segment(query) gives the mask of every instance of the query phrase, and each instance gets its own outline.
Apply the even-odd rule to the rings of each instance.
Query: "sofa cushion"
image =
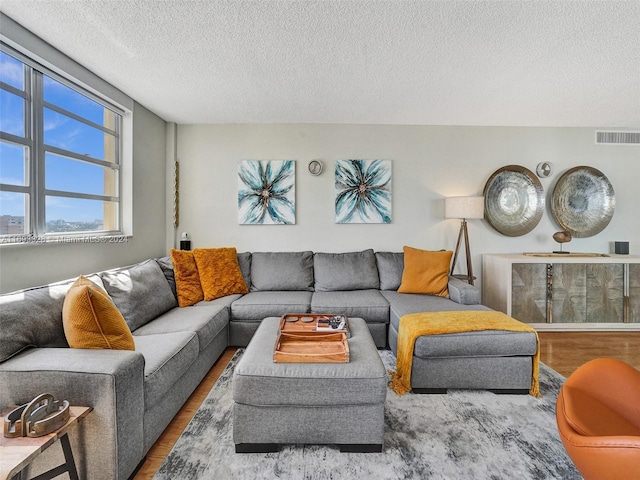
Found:
[[[161,268],[170,287],[177,301],[177,295],[175,277],[174,273],[173,264],[171,257],[167,256],[167,257],[156,258],[155,260]]]
[[[192,251],[187,251],[172,249],[170,253],[174,268],[174,272],[179,307],[184,307],[189,306],[204,300],[204,293],[202,289],[195,259]]]
[[[127,350],[134,350],[134,342],[128,326],[124,318],[105,291],[94,283],[80,275],[67,292],[63,305],[62,316],[65,335],[71,348]]]
[[[161,402],[165,395],[178,379],[187,373],[199,354],[197,334],[193,332],[176,332],[159,334],[134,336],[136,351],[141,353],[145,360],[144,374],[145,410]]]
[[[402,282],[402,276],[404,268],[404,253],[388,252],[376,252],[375,254],[380,282],[380,290],[397,290]]]
[[[233,302],[242,297],[242,294],[234,294],[219,298],[209,301],[201,301],[194,305],[195,306],[218,305],[223,306],[230,307]]]
[[[448,297],[448,273],[453,253],[452,251],[427,251],[404,246],[404,268],[402,278],[402,283],[398,289],[398,293],[430,294],[444,297]]]
[[[366,322],[373,323],[380,322],[387,323],[389,316],[389,304],[378,290],[371,289],[367,290],[342,291],[326,292],[314,292],[311,302],[311,313],[343,314],[349,317],[357,317],[365,319]]]
[[[237,253],[238,262],[247,288],[250,288],[251,284],[251,267],[252,253],[248,252]]]
[[[491,310],[490,308],[480,304],[466,305],[456,303],[449,299],[442,297],[429,295],[415,294],[403,294],[392,291],[380,291],[381,295],[390,303],[390,322],[397,331],[399,323],[399,318],[407,314],[423,312],[449,311],[464,310]]]
[[[135,332],[135,336],[148,335],[186,331],[195,332],[198,336],[199,346],[199,350],[203,351],[211,342],[225,327],[229,321],[229,310],[223,305],[218,305],[210,303],[206,303],[197,307],[187,308],[175,308],[161,315],[154,320],[139,328]]]
[[[232,294],[243,294],[248,292],[248,290],[239,265],[236,249],[232,247],[228,248],[218,248],[196,249],[193,252],[197,267],[201,285],[204,295],[204,300],[209,301]]]
[[[314,272],[313,268],[313,254],[310,250],[301,252],[258,252],[252,253],[251,262],[251,291],[313,291]]]
[[[62,308],[66,293],[74,281],[66,281],[0,295],[0,363],[30,347],[68,347],[63,328],[62,319]],[[35,323],[39,328],[32,328]]]
[[[133,331],[168,310],[177,306],[175,298],[161,268],[156,261],[151,259],[135,265],[113,271],[103,272],[101,276],[107,292],[125,319],[129,327]]]
[[[261,292],[250,292],[232,303],[231,308],[232,315],[231,321],[238,320],[247,320],[260,321],[266,317],[275,316],[281,316],[287,313],[307,313],[310,311],[312,292],[302,291],[263,291]]]
[[[315,283],[315,291],[331,291],[375,289],[379,288],[379,277],[373,250],[369,249],[361,252],[337,253],[316,253],[313,258]]]
[[[424,335],[417,338],[414,347],[414,356],[422,358],[471,357],[496,356],[518,356],[535,355],[537,348],[536,334],[532,332],[518,332],[491,330],[479,331],[437,335]]]

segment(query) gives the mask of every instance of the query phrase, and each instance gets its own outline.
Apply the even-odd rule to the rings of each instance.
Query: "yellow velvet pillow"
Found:
[[[404,267],[401,284],[398,289],[398,293],[415,293],[437,295],[437,296],[448,297],[448,274],[453,251],[426,251],[404,246]]]
[[[134,341],[130,330],[124,318],[112,301],[107,292],[91,281],[81,275],[69,289],[64,300],[62,313],[64,333],[71,348],[94,349],[135,350]]]
[[[173,264],[175,281],[179,307],[184,307],[192,305],[204,299],[204,294],[201,285],[198,270],[193,252],[189,251],[172,249],[170,253]]]
[[[197,266],[200,278],[200,282],[204,293],[204,299],[208,301],[225,296],[233,294],[243,294],[248,292],[248,288],[244,279],[238,262],[236,248],[224,248],[195,249],[193,253]]]

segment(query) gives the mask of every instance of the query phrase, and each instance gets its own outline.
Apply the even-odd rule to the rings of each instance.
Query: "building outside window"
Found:
[[[1,48],[0,57],[0,243],[18,243],[84,234],[99,235],[117,235],[123,233],[122,216],[122,150],[123,112],[119,108],[92,94],[4,44],[0,44]]]

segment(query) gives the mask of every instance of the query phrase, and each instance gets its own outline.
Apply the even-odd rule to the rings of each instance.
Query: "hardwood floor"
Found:
[[[582,364],[594,358],[609,357],[620,359],[640,370],[640,332],[539,332],[541,348],[541,361],[566,377]]]
[[[541,361],[563,375],[568,376],[582,364],[594,358],[611,357],[620,359],[640,370],[640,332],[539,332],[541,351]],[[210,371],[148,453],[145,461],[133,480],[147,480],[152,478],[204,399],[235,352],[236,348],[228,348]]]
[[[180,411],[174,418],[147,454],[146,459],[136,474],[133,478],[135,480],[146,480],[152,478],[175,443],[182,433],[228,363],[237,349],[229,347],[225,351],[189,398]]]

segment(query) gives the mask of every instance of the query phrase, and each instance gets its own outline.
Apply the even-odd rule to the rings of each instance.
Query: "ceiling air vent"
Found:
[[[628,131],[596,131],[596,144],[621,145],[633,145],[640,146],[640,132]]]

